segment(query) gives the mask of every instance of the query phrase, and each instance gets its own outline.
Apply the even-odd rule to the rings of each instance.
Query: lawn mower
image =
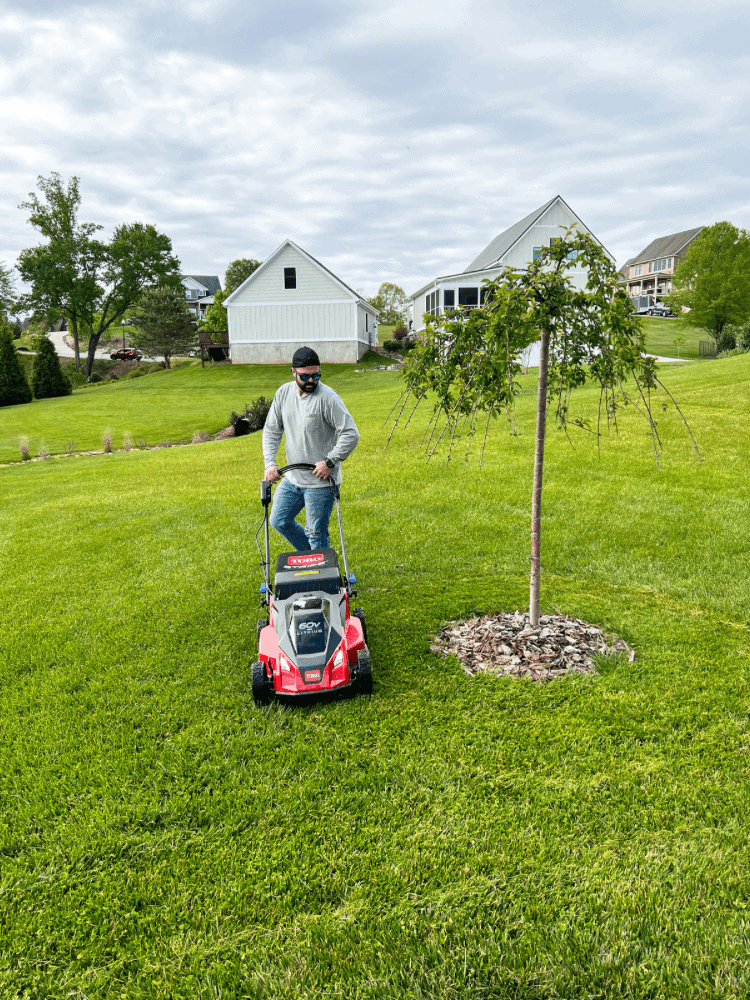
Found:
[[[346,689],[351,693],[371,694],[372,678],[364,613],[360,607],[350,612],[350,599],[356,596],[356,577],[349,572],[341,513],[339,485],[329,480],[337,509],[344,573],[342,578],[336,551],[332,548],[283,553],[278,556],[273,587],[270,580],[269,524],[272,484],[268,481],[261,482],[261,501],[264,511],[265,554],[260,552],[265,582],[260,586],[261,604],[268,607],[269,617],[257,621],[258,661],[252,666],[252,693],[256,705],[267,705],[275,695],[282,700],[298,700]],[[293,469],[314,470],[313,464],[297,463],[279,469],[281,475]]]

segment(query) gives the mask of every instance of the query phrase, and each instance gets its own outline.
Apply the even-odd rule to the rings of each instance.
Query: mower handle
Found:
[[[309,471],[314,470],[316,466],[311,463],[293,463],[278,469],[279,474],[283,476],[287,471],[296,470],[305,470]]]

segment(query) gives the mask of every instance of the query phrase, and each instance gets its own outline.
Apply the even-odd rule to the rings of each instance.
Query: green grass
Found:
[[[748,448],[742,428],[750,399],[749,356],[665,372],[705,452],[699,465],[673,412],[658,418],[666,444],[661,473],[655,468],[644,423],[628,409],[599,459],[590,439],[549,433],[543,528],[543,604],[606,626],[638,650],[635,662],[545,685],[466,675],[428,652],[431,638],[444,620],[523,606],[527,599],[529,497],[532,471],[533,378],[526,378],[518,409],[522,448],[498,421],[481,471],[477,459],[425,462],[419,446],[426,418],[417,415],[385,451],[382,424],[399,391],[396,375],[326,368],[362,430],[362,442],[345,467],[344,510],[348,549],[368,621],[375,679],[374,697],[296,710],[254,709],[250,692],[259,573],[252,536],[259,521],[260,434],[194,447],[20,465],[0,469],[0,584],[5,612],[0,627],[0,894],[0,996],[34,998],[438,998],[741,998],[749,994],[748,913],[750,858],[745,819],[750,801],[750,597]],[[185,437],[287,377],[280,368],[185,369],[26,407],[31,437],[104,419],[142,422],[154,440],[185,422]],[[587,391],[575,399],[589,413],[593,398]]]
[[[680,359],[699,360],[699,340],[709,340],[708,333],[686,325],[679,320],[654,317],[645,317],[643,321],[646,335],[646,348],[648,352],[660,356],[678,358],[678,349]],[[674,339],[684,334],[686,338],[685,343],[678,346],[674,343]],[[709,360],[702,357],[700,360]]]

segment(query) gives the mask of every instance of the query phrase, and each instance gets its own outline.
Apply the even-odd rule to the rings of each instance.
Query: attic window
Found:
[[[284,267],[284,285],[285,289],[296,289],[297,286],[296,281],[296,267]]]

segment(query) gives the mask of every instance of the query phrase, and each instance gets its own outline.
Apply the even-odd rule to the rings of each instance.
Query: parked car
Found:
[[[143,356],[141,352],[133,348],[122,348],[110,354],[111,360],[141,360]]]
[[[674,317],[672,311],[666,306],[660,303],[657,303],[648,310],[648,314],[652,316],[658,316],[666,318]]]

